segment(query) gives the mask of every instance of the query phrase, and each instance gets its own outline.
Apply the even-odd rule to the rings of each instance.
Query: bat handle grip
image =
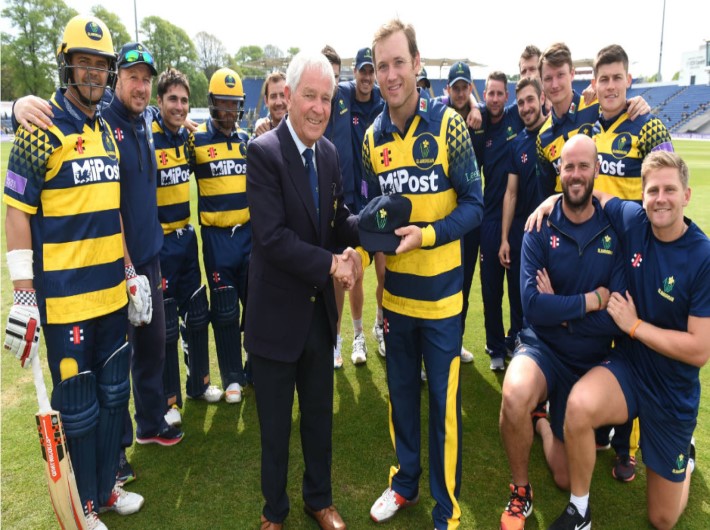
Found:
[[[32,360],[33,377],[39,406],[39,413],[46,413],[51,411],[51,407],[46,387],[42,370],[40,363],[39,356],[35,355]]]

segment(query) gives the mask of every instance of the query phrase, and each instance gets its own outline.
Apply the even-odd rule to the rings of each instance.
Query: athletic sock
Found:
[[[363,333],[363,331],[362,318],[360,319],[352,319],[354,334],[355,335]]]
[[[575,505],[579,513],[582,517],[586,516],[587,511],[589,502],[589,492],[585,495],[580,497],[571,494],[570,498],[570,502]]]
[[[381,307],[378,307],[377,311],[376,322],[378,326],[382,326],[384,322],[383,313],[383,311]]]

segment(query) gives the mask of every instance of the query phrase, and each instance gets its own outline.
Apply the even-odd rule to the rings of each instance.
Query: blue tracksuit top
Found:
[[[163,232],[159,221],[156,194],[156,163],[152,132],[153,113],[148,109],[138,116],[132,117],[121,101],[107,90],[104,96],[104,104],[100,112],[112,129],[116,143],[121,154],[120,162],[121,182],[121,210],[127,247],[133,264],[139,266],[146,264],[159,255],[163,242]]]
[[[605,310],[586,313],[584,294],[602,286],[606,287],[612,292],[626,292],[622,245],[597,200],[593,199],[595,211],[593,216],[584,223],[576,224],[567,219],[562,210],[562,200],[558,201],[553,211],[539,232],[533,230],[524,236],[521,260],[521,296],[526,326],[532,328],[538,336],[569,365],[585,370],[600,362],[608,353],[613,337],[622,333]],[[555,294],[542,294],[537,291],[536,273],[544,268],[548,272]]]

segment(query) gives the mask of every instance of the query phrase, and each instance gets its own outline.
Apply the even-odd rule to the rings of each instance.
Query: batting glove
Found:
[[[134,326],[138,327],[144,325],[150,324],[152,317],[152,299],[149,281],[145,275],[137,275],[133,265],[127,265],[125,268],[125,273],[128,297],[129,297],[128,316],[130,323]]]
[[[20,362],[23,368],[31,367],[31,361],[37,354],[39,348],[40,328],[40,317],[37,305],[35,289],[14,289],[14,303],[9,312],[4,343],[4,348],[13,353]]]

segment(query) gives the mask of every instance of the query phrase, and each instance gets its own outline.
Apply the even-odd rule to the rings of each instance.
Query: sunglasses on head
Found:
[[[149,52],[145,51],[131,50],[124,55],[123,61],[127,63],[131,63],[141,61],[152,65],[154,62],[153,56]]]

